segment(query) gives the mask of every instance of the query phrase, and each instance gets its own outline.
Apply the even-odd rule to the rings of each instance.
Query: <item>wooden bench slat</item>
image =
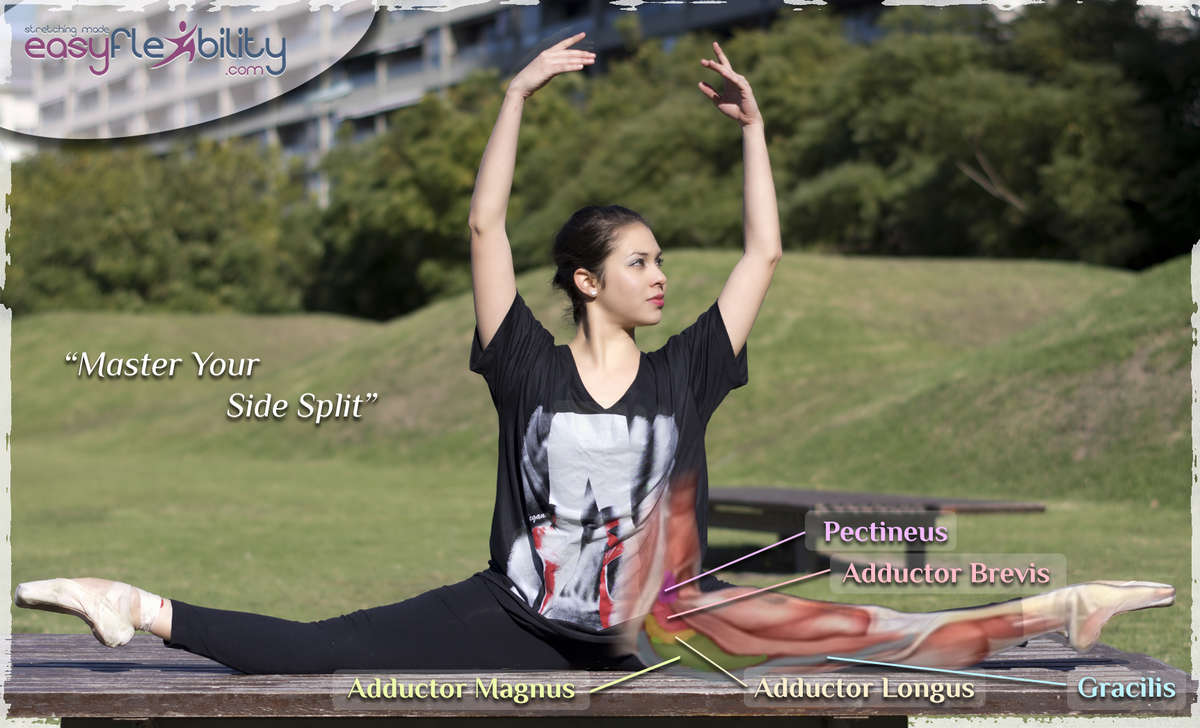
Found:
[[[141,634],[123,648],[106,649],[89,635],[46,635],[16,634],[12,644],[13,674],[3,687],[13,717],[77,716],[82,717],[194,717],[217,716],[270,717],[429,716],[589,716],[890,715],[976,713],[981,709],[955,706],[919,710],[905,706],[856,706],[849,703],[836,709],[792,704],[759,708],[746,705],[747,691],[722,676],[701,677],[667,671],[654,672],[591,695],[588,709],[576,712],[559,706],[530,704],[507,710],[458,709],[445,703],[432,710],[399,702],[355,713],[334,705],[335,675],[244,675],[185,651],[166,648],[159,639]],[[1084,655],[1076,652],[1057,634],[1031,640],[1026,647],[1008,649],[969,671],[1066,683],[1072,671],[1084,670],[1093,675],[1127,676],[1129,670],[1148,671],[1172,680],[1186,692],[1189,704],[1195,699],[1196,685],[1184,672],[1147,657],[1100,645]],[[1058,714],[1079,712],[1068,708],[1064,688],[967,677],[987,689],[983,713]],[[580,692],[623,676],[623,672],[573,672],[489,671],[485,673],[413,672],[396,675],[399,679],[472,682],[476,675],[518,682],[572,682]],[[886,676],[911,682],[945,682],[949,676],[935,673],[856,667],[832,673],[802,676],[807,680],[831,680]],[[395,673],[384,671],[359,671],[363,675],[387,677]]]

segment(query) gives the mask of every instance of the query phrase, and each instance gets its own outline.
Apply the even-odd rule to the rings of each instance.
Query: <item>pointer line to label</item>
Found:
[[[644,674],[648,672],[665,666],[680,660],[679,655],[663,662],[626,676],[589,690],[589,694],[594,693]]]
[[[706,605],[667,616],[668,619],[672,619],[703,610],[713,608],[734,601],[742,599],[762,593],[782,586],[830,573],[830,568],[822,571],[806,575],[789,580],[770,586],[761,588],[754,591],[717,602],[713,604]]]
[[[738,683],[744,688],[748,688],[747,684],[726,670],[724,668],[676,635],[675,640],[690,650],[704,660]]]
[[[703,573],[676,584],[664,590],[664,592],[669,592],[698,579],[721,570],[727,567],[761,553],[777,546],[805,535],[806,531],[801,532],[783,539],[775,543],[743,556]]]
[[[892,667],[923,671],[927,671],[972,676],[992,679],[1016,681],[1064,687],[1068,687],[1068,683],[1064,683],[989,674],[908,665],[850,658],[827,656],[826,660],[857,663]]]

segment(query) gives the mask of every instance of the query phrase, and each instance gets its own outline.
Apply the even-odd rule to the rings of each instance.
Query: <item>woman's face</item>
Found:
[[[653,325],[660,322],[665,301],[666,277],[662,269],[662,252],[649,228],[640,223],[632,223],[619,229],[612,243],[612,248],[603,265],[604,281],[598,288],[594,301],[599,304],[606,316],[622,327]]]

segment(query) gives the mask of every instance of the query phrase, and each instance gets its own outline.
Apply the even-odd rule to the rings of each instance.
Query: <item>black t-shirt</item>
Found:
[[[630,562],[637,535],[674,478],[693,473],[697,479],[696,514],[702,553],[706,542],[707,483],[703,436],[709,419],[728,391],[747,382],[746,346],[736,358],[716,302],[656,352],[642,352],[636,377],[624,395],[609,408],[600,407],[586,391],[568,346],[554,344],[553,336],[537,321],[519,293],[485,351],[476,330],[470,354],[470,369],[485,377],[498,413],[499,441],[497,488],[490,543],[490,568],[483,573],[500,603],[519,621],[540,633],[590,642],[615,642],[622,588],[622,561]]]

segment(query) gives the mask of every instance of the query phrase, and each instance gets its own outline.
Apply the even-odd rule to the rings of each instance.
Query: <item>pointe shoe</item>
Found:
[[[117,581],[103,594],[91,591],[72,579],[58,578],[18,584],[13,598],[17,606],[77,615],[88,624],[94,636],[102,643],[110,647],[117,647],[129,643],[135,632],[135,627],[129,615],[128,598],[121,590],[132,590],[130,586]]]
[[[1087,651],[1098,641],[1102,627],[1112,617],[1118,614],[1141,609],[1172,605],[1176,590],[1170,585],[1152,582],[1128,581],[1095,581],[1069,587],[1072,593],[1067,624],[1068,634],[1072,646],[1081,651]]]

